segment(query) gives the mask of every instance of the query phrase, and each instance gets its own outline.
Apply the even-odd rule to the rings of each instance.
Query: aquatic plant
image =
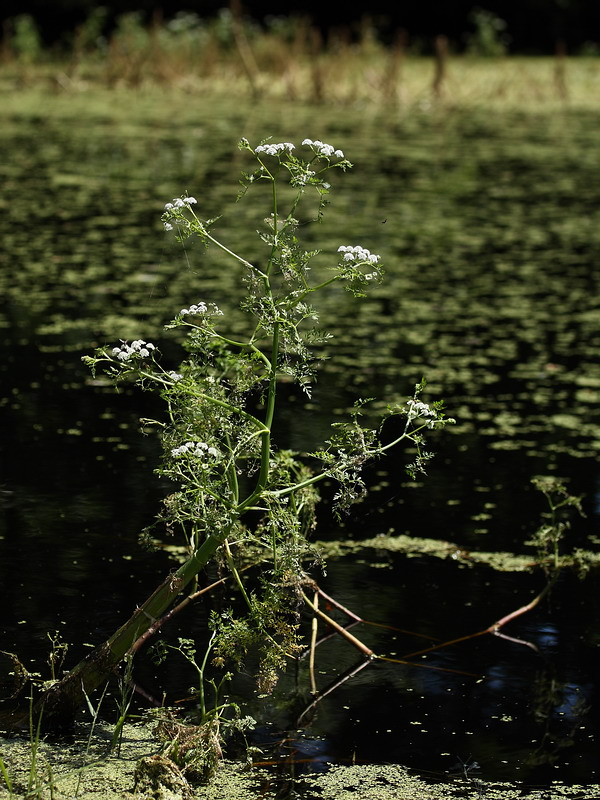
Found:
[[[533,485],[543,493],[548,504],[547,521],[541,525],[528,543],[536,547],[539,559],[549,573],[556,573],[561,568],[561,562],[559,545],[570,525],[570,520],[561,518],[560,513],[562,509],[574,508],[583,516],[582,505],[582,498],[569,493],[563,481],[551,476],[539,476],[531,480]]]
[[[403,442],[411,445],[416,455],[408,470],[412,474],[422,471],[430,455],[424,448],[424,431],[454,422],[444,416],[441,402],[426,403],[419,399],[425,384],[418,384],[412,399],[389,406],[384,418],[398,417],[404,420],[388,441],[362,421],[364,401],[357,403],[347,422],[335,423],[330,437],[317,451],[305,455],[279,448],[273,436],[281,384],[293,382],[309,398],[321,346],[330,336],[318,327],[318,311],[309,303],[315,294],[341,286],[358,299],[383,276],[380,257],[361,245],[345,244],[324,251],[303,249],[299,239],[301,212],[307,222],[321,220],[331,192],[331,174],[352,168],[342,151],[318,140],[304,139],[305,155],[299,155],[295,144],[263,142],[254,148],[244,139],[239,146],[257,162],[253,171],[243,176],[241,197],[265,186],[269,212],[258,233],[264,246],[264,260],[254,264],[231,249],[214,234],[215,220],[201,219],[196,213],[197,199],[186,194],[166,204],[162,218],[165,230],[184,242],[192,237],[227,254],[244,285],[245,330],[224,331],[228,317],[213,300],[199,300],[178,312],[166,329],[184,329],[187,356],[175,370],[164,364],[158,346],[140,339],[101,348],[83,360],[95,372],[101,369],[117,383],[129,382],[159,394],[166,405],[163,419],[143,421],[157,430],[163,443],[163,459],[158,471],[178,488],[165,498],[159,522],[183,534],[188,556],[179,569],[169,575],[118,631],[44,694],[38,705],[46,726],[69,720],[85,696],[107,679],[115,665],[127,657],[138,639],[161,626],[160,618],[186,588],[197,589],[197,574],[215,558],[227,568],[246,605],[247,614],[241,618],[228,611],[213,616],[215,664],[238,663],[251,646],[259,652],[258,684],[264,692],[273,688],[280,670],[299,649],[297,611],[302,604],[303,562],[310,550],[308,536],[314,527],[318,484],[331,479],[339,485],[333,503],[340,514],[365,495],[362,467]],[[258,585],[251,590],[244,585],[238,565],[241,559],[262,565]],[[302,203],[308,193],[316,202],[309,216]]]

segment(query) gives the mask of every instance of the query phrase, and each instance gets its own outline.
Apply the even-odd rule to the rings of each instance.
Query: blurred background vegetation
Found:
[[[462,103],[483,99],[528,103],[550,98],[588,103],[595,94],[600,38],[600,3],[583,0],[523,0],[519,2],[487,2],[485,8],[471,2],[371,3],[368,17],[354,6],[344,10],[344,18],[329,5],[307,2],[288,5],[285,16],[267,2],[175,2],[147,0],[136,4],[125,0],[99,5],[86,0],[59,0],[50,4],[37,0],[21,3],[5,0],[1,8],[0,93],[36,85],[57,90],[81,91],[92,85],[113,88],[161,85],[194,93],[240,94],[315,102],[422,102],[425,86],[429,94]],[[567,77],[566,56],[574,66]],[[460,69],[448,69],[454,58]]]
[[[456,50],[484,49],[488,55],[497,55],[499,47],[510,46],[513,53],[551,54],[559,40],[572,52],[598,47],[600,36],[600,4],[594,0],[425,0],[418,3],[374,0],[368,4],[369,25],[384,43],[391,44],[401,29],[410,36],[412,48],[423,49],[436,35],[446,35]],[[101,4],[88,0],[4,0],[0,12],[4,27],[4,43],[12,42],[28,51],[41,43],[63,51],[109,41],[115,31],[131,25],[156,31],[164,28],[172,33],[191,27],[201,37],[211,31],[227,39],[227,0],[114,0]],[[283,36],[291,35],[299,19],[310,22],[326,36],[348,39],[360,39],[365,22],[366,4],[339,4],[318,2],[314,0],[294,0],[284,5],[267,0],[245,0],[241,6],[238,0],[228,6],[233,15],[243,14],[254,32],[276,32]]]

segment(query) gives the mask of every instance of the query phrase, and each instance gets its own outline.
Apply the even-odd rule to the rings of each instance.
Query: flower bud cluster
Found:
[[[345,246],[343,245],[338,248],[338,252],[344,253],[343,260],[347,262],[352,262],[356,263],[360,262],[364,262],[372,264],[377,264],[380,259],[380,255],[371,254],[369,250],[359,246]]]
[[[311,147],[317,155],[329,158],[332,156],[339,158],[344,158],[344,152],[338,149],[336,150],[332,145],[324,143],[319,140],[304,139],[301,145]]]
[[[209,456],[216,459],[219,455],[218,450],[204,442],[196,442],[188,441],[180,446],[172,449],[170,454],[177,459],[187,455],[194,457],[204,457]]]
[[[136,340],[131,343],[131,345],[124,341],[120,347],[114,347],[111,354],[121,361],[127,361],[138,358],[148,358],[152,352],[156,349],[152,343],[148,343],[142,340]]]
[[[293,174],[290,182],[292,186],[306,186],[309,181],[314,178],[316,174],[315,171],[306,169],[302,170],[298,170]]]
[[[282,143],[271,143],[257,146],[254,151],[255,154],[259,155],[263,153],[272,156],[276,156],[280,153],[286,152],[290,153],[296,146],[290,142],[284,142]]]

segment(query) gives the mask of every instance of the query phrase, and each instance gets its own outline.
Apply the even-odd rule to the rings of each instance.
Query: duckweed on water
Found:
[[[98,739],[93,742],[86,758],[81,755],[86,739],[84,734],[77,746],[69,747],[40,742],[37,763],[37,786],[42,797],[51,797],[55,800],[153,800],[160,796],[165,800],[183,800],[184,795],[195,800],[254,800],[259,797],[269,800],[391,800],[473,800],[484,797],[488,800],[541,800],[567,798],[574,800],[595,800],[600,794],[600,785],[570,786],[557,782],[545,789],[510,782],[492,783],[475,778],[449,778],[427,781],[396,764],[336,766],[323,773],[306,775],[296,778],[263,768],[251,768],[238,762],[226,761],[208,786],[184,787],[185,791],[134,792],[134,774],[139,761],[158,752],[159,744],[153,737],[149,726],[127,724],[124,729],[121,757],[106,757],[106,750],[112,732],[107,726],[99,725]],[[26,789],[31,768],[31,748],[28,742],[16,740],[0,740],[4,759],[13,783],[13,794],[0,787],[0,800],[15,800],[29,796]]]
[[[409,557],[427,556],[442,559],[450,559],[463,566],[486,566],[500,572],[528,572],[539,564],[532,556],[500,551],[490,552],[467,550],[452,542],[404,535],[393,536],[387,535],[381,535],[360,541],[352,540],[341,540],[315,543],[318,550],[327,558],[346,556],[370,549],[390,553],[401,553]],[[600,554],[589,550],[577,549],[572,556],[563,556],[560,561],[561,566],[590,569],[600,567]]]
[[[402,767],[397,765],[361,765],[359,766],[337,767],[319,777],[305,779],[302,783],[314,791],[313,797],[325,800],[401,800],[443,800],[452,798],[463,800],[482,798],[489,800],[545,800],[549,790],[530,790],[516,783],[500,783],[492,784],[478,779],[454,780],[450,782],[430,784],[412,775]],[[553,800],[565,797],[585,799],[597,797],[600,787],[567,787],[556,784],[551,788]]]

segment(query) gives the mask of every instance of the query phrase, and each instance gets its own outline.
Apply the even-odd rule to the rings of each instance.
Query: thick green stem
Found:
[[[175,572],[170,574],[145,602],[134,613],[106,642],[98,647],[59,682],[53,685],[42,697],[34,709],[36,714],[43,714],[44,726],[55,728],[71,723],[75,713],[90,693],[109,679],[116,665],[125,657],[136,641],[169,607],[177,596],[212,558],[227,536],[229,528],[217,536],[209,535],[197,551]]]

